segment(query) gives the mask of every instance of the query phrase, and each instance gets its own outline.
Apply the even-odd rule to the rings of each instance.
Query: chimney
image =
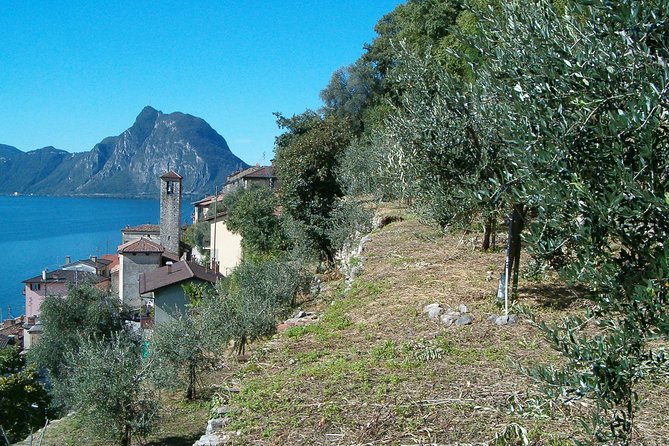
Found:
[[[46,281],[47,279],[47,274],[48,270],[46,267],[42,272],[42,281]]]
[[[172,273],[172,266],[173,262],[171,261],[167,261],[169,262],[166,262],[167,269],[167,273],[170,274]]]
[[[64,263],[67,265],[69,265],[71,262],[71,255],[70,257],[69,255],[65,257],[66,262]]]
[[[90,259],[91,259],[93,263],[97,263],[98,258],[96,257],[98,256],[91,256]]]

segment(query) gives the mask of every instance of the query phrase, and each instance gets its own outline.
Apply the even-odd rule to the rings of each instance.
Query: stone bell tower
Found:
[[[179,250],[181,213],[182,185],[182,176],[171,170],[160,177],[161,182],[160,187],[160,236],[161,244],[166,250],[176,254],[180,254]]]

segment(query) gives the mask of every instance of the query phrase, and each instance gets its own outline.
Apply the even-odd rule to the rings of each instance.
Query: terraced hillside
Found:
[[[284,329],[271,339],[251,345],[248,359],[222,355],[218,368],[207,375],[203,400],[188,404],[166,398],[160,430],[145,441],[149,444],[189,445],[204,432],[210,397],[215,396],[225,406],[226,430],[233,445],[452,445],[489,444],[512,422],[525,427],[530,445],[565,446],[584,436],[575,417],[588,411],[588,401],[578,401],[568,408],[539,402],[531,382],[518,367],[561,360],[531,325],[523,321],[513,325],[499,326],[487,318],[500,312],[495,303],[496,279],[503,266],[503,252],[483,253],[476,248],[475,234],[445,235],[404,213],[401,219],[371,233],[359,260],[363,269],[349,287],[343,278],[333,275],[322,277],[321,294],[301,303],[302,309],[320,316],[318,320]],[[568,312],[581,311],[585,304],[575,291],[554,281],[534,282],[522,279],[520,300],[543,318],[552,320]],[[637,444],[663,446],[669,436],[669,387],[659,383],[645,387],[646,406],[637,420]],[[470,325],[446,325],[428,318],[422,307],[433,302],[456,309],[463,303],[474,320]],[[86,444],[99,444],[76,428],[76,416],[49,429],[44,445],[82,444],[76,440],[86,438]]]
[[[548,347],[535,328],[524,322],[500,327],[487,318],[500,311],[493,302],[497,284],[489,276],[498,277],[503,265],[503,253],[483,253],[474,248],[471,235],[445,236],[409,217],[373,232],[362,254],[363,271],[347,292],[342,279],[328,282],[318,302],[304,303],[309,310],[322,311],[320,322],[289,328],[268,343],[256,346],[251,360],[233,375],[241,383],[241,392],[232,396],[229,431],[239,431],[234,444],[273,445],[297,444],[348,445],[478,444],[491,442],[508,424],[517,423],[526,427],[531,444],[566,445],[580,432],[574,415],[586,409],[587,401],[567,408],[538,403],[532,382],[519,371],[519,366],[560,361],[556,353]],[[548,319],[582,308],[584,304],[573,291],[549,280],[538,283],[521,281],[521,301]],[[647,390],[651,400],[638,423],[640,441],[647,445],[661,445],[669,432],[668,388],[658,385]],[[447,327],[430,319],[421,311],[425,305],[438,302],[445,308],[466,304],[474,322],[470,325]]]

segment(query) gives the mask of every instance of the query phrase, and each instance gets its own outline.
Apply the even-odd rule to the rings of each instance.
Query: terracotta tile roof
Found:
[[[151,232],[160,233],[160,225],[154,224],[141,224],[133,227],[127,226],[121,231],[125,233],[128,232],[137,232],[146,233]]]
[[[162,179],[182,180],[182,176],[172,170],[168,171],[170,172],[167,172],[160,177]]]
[[[109,267],[110,271],[112,269],[119,264],[119,258],[118,254],[106,254],[101,257],[101,258],[110,262]]]
[[[273,169],[271,166],[265,166],[258,169],[257,169],[246,175],[244,175],[244,177],[249,178],[274,178]]]
[[[262,167],[258,165],[254,165],[256,166],[251,166],[245,169],[239,170],[235,172],[234,172],[227,177],[227,182],[230,183],[247,176],[252,173],[258,170],[262,169]]]
[[[179,255],[173,252],[168,251],[164,251],[162,255],[163,258],[174,262],[178,262],[180,259]]]
[[[95,262],[91,259],[85,259],[76,261],[63,266],[63,268],[67,267],[67,269],[74,269],[78,265],[84,265],[89,266],[95,268],[102,268],[111,264],[111,260],[109,260],[102,258],[98,258]]]
[[[52,271],[48,271],[46,277],[46,281],[43,280],[42,274],[26,280],[22,281],[22,283],[69,283],[75,284],[88,283],[99,283],[110,279],[87,271],[67,270],[59,269]]]
[[[163,253],[165,250],[161,245],[148,239],[144,238],[140,238],[140,239],[127,242],[119,246],[117,251],[119,254],[132,253]]]
[[[212,271],[196,263],[183,261],[179,261],[171,265],[161,267],[149,272],[140,275],[140,294],[151,292],[165,287],[192,279],[197,279],[209,282],[214,283],[223,276]]]
[[[215,196],[211,195],[207,196],[200,200],[192,203],[195,206],[206,206],[213,203],[214,201],[214,197]],[[219,193],[217,201],[219,202],[223,200],[224,198],[224,193]]]

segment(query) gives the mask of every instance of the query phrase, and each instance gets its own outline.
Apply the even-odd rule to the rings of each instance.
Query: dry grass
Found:
[[[256,345],[251,362],[240,366],[234,376],[241,381],[242,392],[231,400],[236,409],[231,427],[241,433],[235,444],[262,445],[306,444],[310,445],[465,444],[486,442],[513,421],[527,427],[532,444],[565,445],[578,436],[578,427],[569,410],[537,404],[531,382],[519,372],[518,366],[560,361],[533,327],[525,323],[501,328],[486,320],[489,315],[499,311],[494,302],[497,280],[485,281],[489,270],[497,278],[503,266],[503,253],[483,253],[473,248],[470,236],[447,236],[408,217],[374,232],[364,251],[364,271],[347,293],[341,281],[328,282],[328,291],[307,309],[324,312],[321,321],[311,326],[290,328],[267,343]],[[553,281],[539,283],[521,282],[521,300],[549,319],[584,308],[578,292]],[[471,326],[445,327],[427,319],[421,312],[424,305],[435,302],[455,308],[464,302],[475,319]],[[642,416],[645,420],[638,423],[644,445],[661,445],[669,432],[667,416]],[[652,392],[668,393],[666,387],[653,386]],[[527,413],[510,410],[521,406]]]

